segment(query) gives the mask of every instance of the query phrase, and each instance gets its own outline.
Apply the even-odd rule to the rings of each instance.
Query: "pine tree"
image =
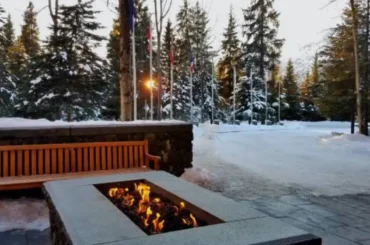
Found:
[[[288,108],[285,108],[282,113],[282,118],[288,120],[300,120],[301,118],[300,111],[299,94],[298,87],[294,70],[294,68],[292,60],[289,60],[286,70],[285,76],[283,81],[284,83],[284,87],[286,91],[286,103],[288,104]]]
[[[33,3],[29,1],[29,4],[27,8],[24,13],[24,20],[23,18],[24,24],[22,25],[21,36],[21,40],[24,45],[25,49],[26,47],[26,52],[30,57],[34,57],[40,50],[39,39],[39,31],[37,23],[37,12],[35,12]]]
[[[4,25],[6,23],[5,16],[4,18],[5,11],[1,5],[0,6],[0,46],[3,50],[2,56],[3,55],[5,55],[6,50],[4,49],[5,43]],[[0,57],[2,60],[5,58],[0,56]]]
[[[192,42],[192,38],[193,34],[192,25],[191,7],[188,0],[184,0],[182,5],[176,17],[177,22],[176,35],[175,63],[174,80],[174,99],[173,103],[174,118],[182,120],[190,120],[190,87],[189,76],[190,78],[189,69],[189,59],[192,48],[191,46]]]
[[[245,23],[243,27],[244,29],[244,34],[247,40],[244,44],[245,49],[248,54],[252,54],[251,59],[258,72],[259,76],[263,79],[265,79],[265,73],[271,69],[273,64],[277,62],[280,57],[281,47],[283,46],[284,40],[277,38],[277,33],[279,26],[279,20],[278,22],[279,13],[273,8],[274,0],[252,0],[251,5],[248,9],[244,10],[244,15]]]
[[[9,14],[4,25],[3,26],[2,30],[4,38],[4,41],[3,46],[6,52],[7,52],[10,47],[14,45],[15,39],[15,33],[12,20],[11,19],[11,15]]]
[[[242,120],[249,120],[253,117],[253,120],[257,120],[261,121],[264,114],[265,104],[265,94],[263,88],[263,82],[259,76],[260,75],[256,72],[251,71],[252,74],[249,76],[245,76],[241,77],[236,86],[236,108],[235,115],[237,119]],[[252,114],[252,108],[253,110],[253,116]],[[250,99],[252,95],[252,100]]]
[[[239,37],[238,39],[237,25],[236,21],[232,7],[230,9],[228,26],[225,30],[224,35],[224,39],[222,42],[222,50],[223,54],[217,66],[218,79],[221,85],[221,96],[230,104],[231,104],[233,88],[233,65],[235,65],[238,73],[240,73],[240,69],[244,66],[240,63],[241,50]]]
[[[0,62],[0,116],[6,117],[7,116],[13,116],[14,110],[14,103],[16,98],[15,83],[15,77],[8,71],[7,64],[7,57],[5,48],[4,44],[6,39],[4,33],[4,25],[6,22],[4,15],[5,11],[0,4],[0,60],[3,62]]]
[[[321,54],[322,58],[323,75],[322,82],[320,80],[320,97],[317,102],[321,112],[328,118],[332,120],[350,120],[355,117],[356,106],[355,85],[354,80],[355,74],[353,62],[353,42],[351,25],[352,27],[352,19],[350,10],[348,8],[344,10],[342,23],[338,24],[336,28],[334,28]]]
[[[7,52],[8,60],[8,64],[10,72],[19,78],[22,77],[27,67],[27,61],[28,57],[27,56],[25,47],[20,38],[18,38],[13,44],[13,45],[9,47]]]
[[[252,0],[250,6],[244,12],[244,18],[245,22],[243,26],[243,35],[247,38],[243,44],[245,59],[245,63],[248,63],[250,67],[245,67],[249,70],[254,69],[260,77],[261,82],[265,83],[266,72],[271,71],[274,65],[278,65],[279,61],[280,55],[284,40],[276,38],[279,26],[279,13],[273,8],[274,0]],[[265,105],[270,109],[270,105]],[[262,117],[263,121],[267,118]]]
[[[113,119],[118,120],[120,116],[120,102],[119,79],[119,37],[120,33],[119,32],[119,23],[117,18],[113,23],[112,31],[110,33],[109,39],[107,45],[107,58],[109,67],[108,69],[109,71],[107,77],[109,85],[108,86],[109,90],[108,94],[108,98],[103,108],[102,113],[102,117],[105,119]]]
[[[170,107],[171,105],[170,101],[171,97],[170,90],[170,80],[171,66],[170,57],[171,49],[173,44],[174,36],[174,30],[172,27],[172,21],[168,20],[164,33],[162,46],[161,53],[161,63],[162,71],[163,87],[162,92],[163,90],[164,94],[162,98],[163,106],[163,112],[165,113],[165,117],[169,118],[171,109]]]
[[[95,15],[100,12],[92,9],[93,1],[83,2],[79,0],[76,5],[68,6],[60,6],[60,24],[58,32],[58,39],[53,36],[49,39],[49,44],[46,53],[39,56],[33,61],[27,78],[30,88],[26,105],[27,112],[31,115],[38,117],[42,116],[51,119],[81,120],[97,118],[100,113],[101,108],[105,101],[105,95],[107,91],[106,74],[106,64],[94,51],[105,38],[93,33],[103,27],[95,21]]]

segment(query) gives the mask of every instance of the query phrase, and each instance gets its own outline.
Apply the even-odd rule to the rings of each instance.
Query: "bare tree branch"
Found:
[[[38,11],[37,10],[36,15],[43,11],[44,9],[48,8],[49,5],[47,5],[43,7]]]
[[[318,10],[322,10],[326,8],[338,0],[330,0],[328,3]]]

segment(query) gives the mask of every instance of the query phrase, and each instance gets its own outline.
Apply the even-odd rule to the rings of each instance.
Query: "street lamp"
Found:
[[[150,110],[150,119],[153,120],[153,89],[155,85],[155,84],[154,80],[150,80],[148,81],[147,81],[146,85],[150,90],[150,105],[151,103]]]

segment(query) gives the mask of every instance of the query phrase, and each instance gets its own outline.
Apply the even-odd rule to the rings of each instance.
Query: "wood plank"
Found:
[[[36,150],[32,150],[31,153],[31,175],[37,175],[37,152]]]
[[[129,148],[129,168],[135,167],[134,166],[134,155],[133,146],[130,145]]]
[[[138,152],[139,152],[138,147],[140,146],[135,146],[133,147],[134,149],[134,165],[132,166],[137,167],[139,167],[139,163]]]
[[[101,158],[101,168],[102,170],[106,170],[107,168],[106,153],[106,147],[104,146],[102,147],[101,148],[101,153],[102,151]]]
[[[106,146],[107,152],[107,169],[110,170],[112,169],[112,149],[109,145],[107,148]]]
[[[104,169],[105,168],[101,167],[101,153],[100,155],[101,148],[99,147],[95,147],[95,156],[96,170]]]
[[[9,152],[6,152],[6,151],[2,153],[3,155],[3,177],[5,177],[9,176]]]
[[[89,156],[90,154],[89,163],[89,167],[90,165],[89,171],[94,171],[95,169],[95,165],[94,167],[95,161],[94,153],[94,149],[95,148],[91,147],[89,149]]]
[[[13,177],[17,176],[16,173],[16,153],[15,151],[11,151],[10,154],[10,176],[15,176]]]
[[[83,157],[84,168],[83,171],[88,171],[89,169],[89,156],[88,152],[89,152],[88,148],[84,148],[83,151],[84,152]]]
[[[57,157],[57,150],[55,149],[51,149],[51,171],[53,174],[57,173],[57,168],[58,164]]]
[[[118,148],[118,160],[119,168],[122,169],[124,165],[123,159],[123,155],[122,150],[123,150],[122,148],[124,147],[120,146]]]
[[[83,163],[82,158],[83,160],[82,152],[82,148],[78,148],[77,151],[77,170],[78,172],[82,172],[83,170]]]
[[[17,152],[17,176],[22,176],[23,174],[23,151],[19,150]]]
[[[0,151],[25,150],[29,150],[50,149],[71,149],[81,147],[87,147],[118,146],[138,146],[143,144],[143,141],[125,141],[123,142],[104,142],[82,143],[76,143],[54,144],[32,145],[16,145],[0,146]]]
[[[30,154],[29,150],[25,150],[24,153],[24,175],[26,176],[30,175]]]
[[[38,151],[38,174],[40,175],[44,174],[44,160],[43,151],[44,150],[40,149]]]
[[[63,165],[64,167],[63,157],[64,153],[63,155],[63,149],[58,149],[58,172],[59,174],[64,173],[64,170]]]
[[[125,146],[123,147],[124,151],[124,166],[125,170],[127,168],[129,168],[129,164],[128,153],[129,155],[128,150],[128,146]]]
[[[46,149],[45,152],[45,171],[44,169],[45,174],[50,174],[50,151],[51,151],[50,149]]]
[[[70,172],[76,172],[76,149],[70,149]]]
[[[113,147],[112,148],[112,157],[113,165],[113,169],[118,169],[117,156],[117,147],[115,146]]]
[[[63,161],[64,168],[64,172],[66,173],[70,173],[70,149],[64,149],[64,163]]]
[[[130,169],[110,170],[90,172],[68,173],[58,174],[40,175],[28,176],[12,177],[8,177],[0,178],[0,191],[7,190],[15,190],[33,188],[40,188],[44,182],[59,180],[63,180],[79,178],[87,177],[100,176],[114,174],[129,174],[142,172],[153,171],[148,168],[132,168]]]
[[[145,166],[144,161],[144,146],[140,146],[139,149],[140,164],[140,168],[141,167]]]

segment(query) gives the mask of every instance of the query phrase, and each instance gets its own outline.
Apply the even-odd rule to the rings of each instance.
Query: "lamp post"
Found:
[[[154,82],[153,80],[150,80],[147,82],[147,86],[150,90],[150,120],[153,120],[153,92]]]

